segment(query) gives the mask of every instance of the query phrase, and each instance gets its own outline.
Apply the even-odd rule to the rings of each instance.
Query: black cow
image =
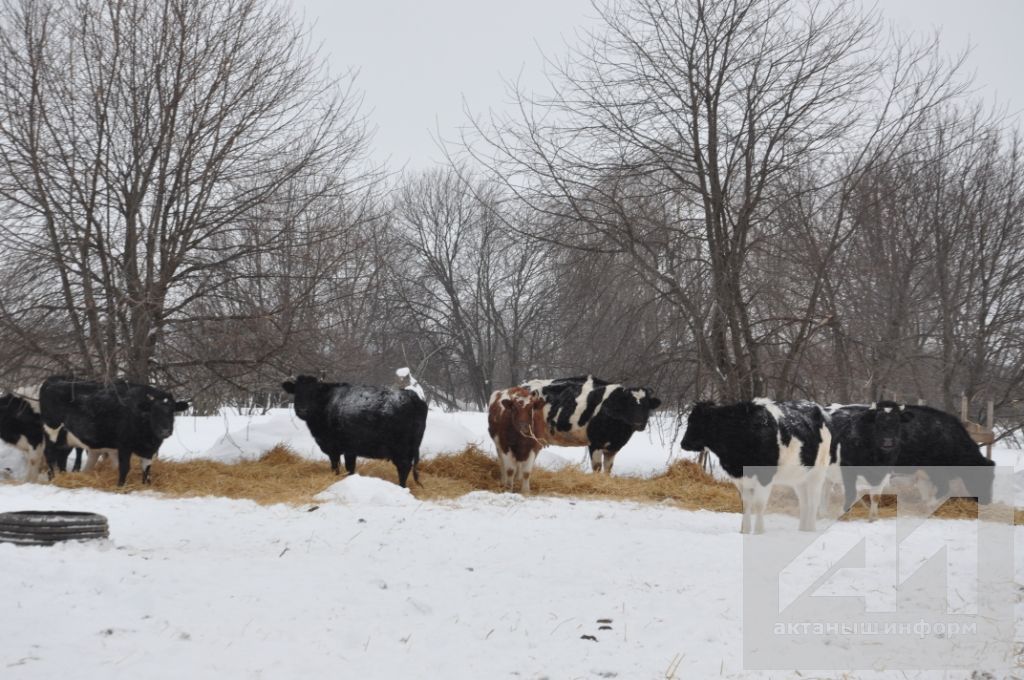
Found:
[[[892,401],[881,401],[869,406],[855,405],[830,408],[833,456],[839,461],[844,493],[844,511],[849,511],[857,497],[857,480],[862,477],[867,484],[870,501],[869,520],[875,520],[878,516],[878,499],[889,480],[899,457],[902,426],[914,419],[915,414],[904,406]]]
[[[774,401],[766,399],[756,399],[729,405],[716,405],[711,402],[698,402],[689,413],[686,432],[680,446],[686,451],[711,450],[719,459],[722,468],[730,477],[740,493],[743,510],[741,533],[764,533],[763,514],[775,482],[794,488],[800,504],[800,530],[814,531],[821,495],[829,464],[835,460],[831,455],[831,433],[828,426],[828,416],[818,404],[805,401]],[[752,514],[755,518],[754,527],[750,526]],[[745,466],[758,468],[744,471]]]
[[[131,383],[121,380],[105,383],[55,376],[44,381],[40,393],[41,414],[46,437],[45,454],[51,477],[56,468],[65,472],[71,447],[88,448],[91,456],[107,453],[117,455],[119,469],[118,486],[123,486],[128,474],[132,453],[141,458],[143,483],[149,483],[151,462],[163,441],[172,434],[175,413],[188,409],[188,402],[174,400],[170,393],[148,386]]]
[[[28,467],[28,481],[36,481],[44,468],[44,437],[41,419],[38,410],[38,388],[33,390],[19,389],[13,393],[0,395],[0,440],[23,451]]]
[[[283,391],[294,395],[295,414],[305,422],[318,445],[329,458],[334,474],[340,474],[340,461],[343,457],[347,473],[354,475],[357,457],[391,460],[397,468],[400,486],[405,487],[410,470],[418,484],[419,449],[426,426],[427,404],[418,394],[408,389],[394,389],[345,383],[327,383],[310,376],[300,375],[295,380],[282,383]]]
[[[896,465],[903,468],[929,467],[927,473],[939,497],[948,497],[950,481],[961,478],[969,496],[975,497],[983,505],[991,502],[994,477],[994,461],[988,459],[980,452],[978,444],[972,439],[958,417],[937,409],[925,406],[909,405],[905,409],[914,415],[914,419],[901,428],[900,449]],[[904,469],[896,472],[908,472]]]
[[[651,412],[661,405],[660,399],[653,397],[651,388],[631,387],[610,383],[589,375],[569,378],[530,380],[522,386],[543,396],[547,405],[545,417],[548,428],[545,443],[566,446],[588,446],[593,471],[610,474],[615,456],[626,444],[633,433],[646,429]]]

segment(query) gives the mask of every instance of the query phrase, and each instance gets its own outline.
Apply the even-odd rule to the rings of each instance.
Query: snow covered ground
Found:
[[[361,678],[663,678],[676,662],[675,678],[798,677],[796,673],[753,673],[742,668],[742,543],[736,515],[686,511],[667,506],[581,501],[476,492],[450,503],[419,502],[394,485],[373,478],[353,477],[331,486],[317,510],[220,499],[162,499],[146,493],[111,494],[38,485],[0,486],[0,511],[34,508],[89,510],[107,515],[111,529],[110,541],[43,548],[0,544],[4,613],[0,620],[0,665],[4,679],[65,678]],[[796,518],[769,516],[769,531],[795,531]],[[967,523],[941,520],[932,530],[946,534]],[[910,673],[893,677],[968,677],[964,674]],[[829,671],[815,677],[852,677]],[[600,631],[599,618],[612,620]],[[1018,560],[1017,581],[1024,579]]]
[[[451,502],[421,502],[399,487],[373,478],[353,477],[334,484],[318,498],[317,510],[223,499],[167,499],[148,493],[112,494],[31,484],[0,484],[0,510],[65,509],[100,512],[110,520],[110,541],[39,548],[0,544],[0,581],[4,605],[0,623],[0,678],[289,678],[293,677],[442,678],[608,678],[801,677],[794,673],[747,672],[742,665],[742,547],[738,515],[685,511],[669,506],[473,493]],[[208,458],[228,462],[254,457],[281,441],[313,459],[323,459],[302,423],[287,409],[255,417],[226,412],[211,418],[181,417],[160,455],[168,459]],[[471,442],[491,450],[483,413],[430,411],[423,455],[459,451]],[[615,474],[655,474],[680,453],[670,419],[664,418],[648,433],[638,434],[617,458]],[[581,463],[583,450],[551,448],[541,454],[540,463],[550,466]],[[931,533],[951,536],[970,523],[945,520],[930,524]],[[997,461],[1024,471],[1022,452],[997,448]],[[768,515],[768,531],[795,531],[796,518]],[[969,673],[898,673],[891,677],[961,678]],[[1013,528],[1017,553],[1024,549],[1024,528]],[[1024,583],[1024,560],[1017,558],[1016,583]],[[0,469],[19,462],[0,451]],[[1024,607],[1017,603],[1016,621],[1024,625]],[[814,677],[851,677],[831,670]],[[887,677],[858,671],[852,677]],[[597,619],[611,619],[603,631]]]

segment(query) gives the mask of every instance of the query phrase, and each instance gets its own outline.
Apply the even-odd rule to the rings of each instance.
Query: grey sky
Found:
[[[339,2],[335,0],[291,0],[298,11],[316,23],[314,31],[337,73],[352,67],[359,69],[358,88],[363,92],[371,124],[377,128],[372,151],[375,160],[394,166],[425,167],[440,156],[431,135],[455,136],[457,127],[464,123],[463,98],[474,113],[508,107],[503,79],[521,75],[524,82],[539,88],[544,84],[540,50],[553,55],[562,55],[576,28],[594,20],[589,0],[432,0],[373,0],[369,2]],[[977,74],[978,95],[1009,106],[1014,112],[1024,109],[1024,79],[1019,72],[1024,59],[1024,41],[1019,32],[1024,23],[1024,0],[877,0],[884,13],[903,29],[927,32],[939,27],[945,47],[953,54],[970,43],[975,46],[968,65]]]

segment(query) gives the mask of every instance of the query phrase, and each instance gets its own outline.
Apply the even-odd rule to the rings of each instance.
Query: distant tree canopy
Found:
[[[551,65],[550,89],[537,95],[512,89],[516,113],[476,119],[444,167],[389,176],[369,170],[363,160],[369,141],[351,74],[332,80],[289,11],[261,0],[76,0],[72,2],[6,0],[0,9],[0,223],[0,377],[5,385],[54,371],[182,384],[208,406],[243,399],[273,402],[281,376],[301,370],[353,381],[388,382],[406,364],[441,404],[483,407],[492,389],[533,377],[588,373],[652,386],[669,405],[704,397],[732,399],[764,395],[847,402],[884,396],[921,397],[952,411],[960,393],[990,395],[1013,423],[1024,386],[1024,178],[1018,127],[969,97],[961,59],[944,59],[937,40],[899,34],[859,2],[839,0],[619,0],[594,5],[603,22]]]

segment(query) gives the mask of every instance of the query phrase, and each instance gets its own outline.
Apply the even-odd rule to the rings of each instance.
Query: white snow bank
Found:
[[[351,475],[335,483],[315,496],[315,500],[325,502],[337,502],[350,505],[388,507],[417,505],[420,501],[414,498],[408,488],[403,488],[391,482],[376,478],[357,475]]]

